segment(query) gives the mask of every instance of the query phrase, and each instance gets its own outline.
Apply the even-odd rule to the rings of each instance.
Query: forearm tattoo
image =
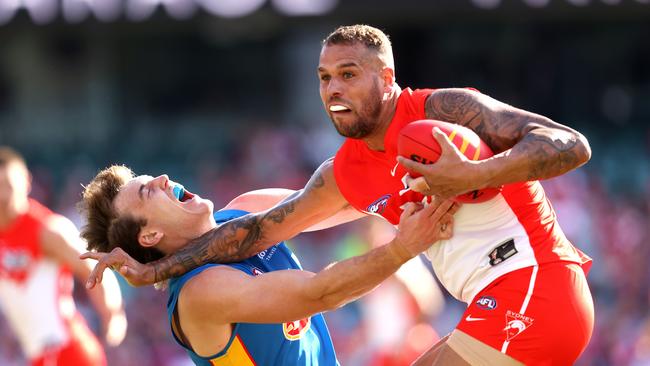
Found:
[[[173,277],[177,277],[195,268],[207,263],[225,263],[243,260],[265,249],[269,246],[264,240],[265,230],[273,230],[265,225],[270,223],[279,224],[283,223],[290,214],[294,213],[296,204],[300,201],[301,197],[297,197],[283,202],[275,208],[263,215],[251,214],[232,220],[212,230],[193,240],[186,246],[180,250],[156,262],[152,262],[156,276],[156,282]],[[324,187],[324,179],[318,171],[306,186],[305,191]]]
[[[496,118],[491,118],[490,113],[484,104],[478,101],[475,95],[465,90],[437,90],[429,97],[425,106],[425,113],[428,118],[459,124],[472,129],[495,153],[507,150],[513,146],[516,138],[522,135],[522,122],[514,113],[508,112],[501,114]]]
[[[529,163],[526,179],[531,180],[548,178],[562,174],[582,164],[588,147],[579,133],[539,115],[515,108],[487,97],[481,98],[479,94],[465,89],[441,89],[433,92],[425,104],[425,115],[429,118],[460,124],[473,130],[496,154],[512,148],[511,155],[523,154]],[[485,103],[494,103],[493,107]]]
[[[546,130],[541,130],[537,131],[533,131],[524,137],[515,147],[516,149],[524,152],[527,156],[531,156],[527,180],[533,180],[550,178],[567,172],[581,164],[582,160],[576,150],[579,141],[575,135],[562,131],[547,132]]]

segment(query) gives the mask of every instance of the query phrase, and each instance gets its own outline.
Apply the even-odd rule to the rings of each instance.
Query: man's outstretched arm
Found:
[[[442,144],[443,152],[440,159],[434,164],[426,166],[404,159],[399,160],[407,169],[419,171],[425,176],[430,189],[422,192],[445,197],[449,197],[472,190],[488,187],[495,187],[509,183],[550,178],[563,174],[580,166],[590,160],[591,152],[587,139],[578,132],[568,127],[555,122],[546,117],[507,105],[479,92],[466,89],[438,89],[429,96],[425,105],[425,113],[428,118],[459,124],[471,129],[496,152],[494,157],[480,162],[472,162],[465,158],[446,139],[443,133],[434,133],[434,137]]]
[[[193,240],[184,248],[160,260],[143,265],[134,260],[118,247],[107,255],[95,253],[86,253],[82,258],[93,258],[99,260],[86,285],[91,289],[97,282],[101,282],[103,270],[109,267],[118,270],[131,285],[138,286],[150,284],[181,275],[192,269],[209,262],[230,262],[243,260],[281,241],[289,239],[311,226],[335,214],[349,205],[337,188],[333,173],[333,162],[331,159],[324,162],[313,175],[303,190],[295,196],[265,211],[244,216],[226,223]]]
[[[309,316],[322,311],[334,309],[365,294],[398,269],[401,265],[440,240],[450,238],[452,234],[453,215],[459,208],[450,201],[435,201],[425,207],[412,202],[405,205],[397,235],[390,243],[360,256],[347,259],[329,266],[316,274],[299,270],[276,271],[257,276],[249,276],[240,271],[221,266],[212,268],[221,271],[226,268],[227,273],[194,277],[186,286],[190,285],[193,301],[198,307],[193,308],[193,312],[200,310],[207,316],[222,323],[246,322],[263,323],[287,322]],[[184,288],[181,297],[188,294],[188,288]],[[258,298],[260,293],[266,294],[263,299]]]
[[[71,221],[63,216],[54,215],[45,221],[43,229],[40,233],[39,242],[45,256],[70,268],[74,276],[78,279],[86,279],[91,272],[91,264],[77,258],[86,244],[81,240],[77,229]],[[126,334],[127,326],[127,321],[123,306],[121,293],[117,280],[111,273],[98,289],[87,292],[88,298],[94,307],[100,322],[102,338],[111,346],[117,346],[122,342]]]
[[[300,194],[302,190],[297,191],[283,188],[265,188],[244,193],[234,199],[221,210],[236,209],[250,212],[252,213],[266,210],[286,200],[290,200]],[[303,232],[319,231],[353,221],[366,216],[366,214],[358,211],[349,204],[332,216],[302,231]]]
[[[320,312],[333,310],[367,293],[392,274],[404,263],[437,241],[451,237],[453,224],[452,216],[459,207],[448,202],[435,201],[423,207],[415,203],[405,205],[397,235],[392,241],[365,254],[332,264],[318,273],[296,270],[279,270],[252,276],[241,271],[227,266],[210,267],[188,280],[181,290],[177,305],[179,320],[175,333],[181,328],[195,352],[202,354],[213,354],[215,344],[219,344],[216,338],[225,325],[239,322],[254,323],[284,323],[306,318]]]

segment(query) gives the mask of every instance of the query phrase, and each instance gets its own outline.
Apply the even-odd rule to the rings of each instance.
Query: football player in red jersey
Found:
[[[90,366],[105,365],[106,361],[102,345],[89,329],[80,313],[76,310],[72,296],[73,276],[85,280],[91,272],[92,266],[78,258],[85,246],[79,237],[77,229],[70,220],[52,212],[28,196],[30,188],[30,175],[23,158],[9,147],[0,147],[0,307],[16,335],[23,352],[32,365],[69,365]],[[102,335],[107,344],[114,346],[120,344],[126,333],[126,321],[118,285],[115,277],[109,277],[107,282],[97,291],[89,291],[88,295],[101,321]]]
[[[183,273],[208,261],[231,261],[245,258],[297,233],[349,206],[368,214],[380,215],[394,224],[398,224],[402,203],[410,201],[428,201],[430,196],[448,198],[482,188],[503,186],[501,194],[481,204],[465,204],[455,216],[453,238],[434,243],[426,253],[439,279],[449,292],[469,306],[456,329],[446,338],[421,357],[417,364],[426,365],[487,364],[572,365],[587,345],[593,329],[593,301],[585,278],[591,260],[568,241],[556,221],[555,214],[538,181],[564,174],[586,163],[592,153],[583,134],[543,116],[510,106],[472,89],[402,89],[397,82],[390,40],[381,30],[364,25],[338,27],[324,40],[317,70],[322,101],[337,131],[347,138],[334,158],[324,162],[299,194],[266,211],[234,220],[195,240],[195,245],[170,257],[144,265],[118,252],[103,256],[87,285],[92,287],[106,266],[122,266],[125,277],[134,285],[148,284]],[[444,150],[435,165],[423,166],[402,159],[397,162],[396,143],[398,131],[408,123],[422,119],[435,119],[462,125],[473,130],[496,153],[492,158],[482,161],[469,161],[438,131],[431,131]],[[411,181],[405,168],[424,175]]]

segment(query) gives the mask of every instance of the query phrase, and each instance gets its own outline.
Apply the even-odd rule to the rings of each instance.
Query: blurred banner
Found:
[[[490,10],[502,7],[515,9],[520,7],[564,9],[568,7],[579,8],[611,8],[616,6],[629,11],[635,11],[639,5],[648,5],[650,0],[565,0],[552,2],[548,0],[472,0],[457,1],[445,0],[424,2],[412,0],[400,1],[385,0],[371,1],[367,0],[357,1],[321,0],[0,0],[0,25],[8,23],[21,11],[25,11],[35,24],[46,24],[61,18],[68,23],[78,23],[93,17],[103,22],[108,22],[124,19],[132,21],[142,21],[152,17],[158,10],[170,17],[179,20],[189,19],[201,11],[214,16],[226,18],[239,18],[248,16],[256,12],[271,9],[281,15],[288,16],[321,16],[333,13],[346,14],[364,12],[370,10],[374,13],[381,12],[388,15],[405,8],[417,8],[421,11],[434,13],[453,9],[458,10],[475,8],[486,10]]]

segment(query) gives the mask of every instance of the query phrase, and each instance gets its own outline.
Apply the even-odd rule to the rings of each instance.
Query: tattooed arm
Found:
[[[292,199],[303,192],[281,188],[267,188],[252,191],[242,194],[234,199],[222,209],[237,209],[252,212],[257,212],[266,210],[284,201]],[[366,216],[367,215],[357,210],[348,204],[347,206],[339,211],[334,215],[302,231],[303,232],[317,231],[340,225]]]
[[[399,161],[409,169],[422,169],[430,190],[423,189],[426,193],[449,197],[472,190],[503,185],[508,183],[551,178],[563,174],[584,164],[590,159],[591,151],[586,138],[578,132],[568,127],[555,122],[543,116],[513,107],[478,92],[466,89],[440,89],[433,92],[428,98],[425,105],[425,113],[428,118],[450,122],[466,126],[478,134],[482,140],[490,146],[495,153],[495,157],[479,162],[469,161],[440,133],[433,135],[443,147],[443,154],[436,164],[424,166],[401,159]]]
[[[101,282],[103,270],[109,267],[117,268],[130,284],[137,286],[150,284],[181,275],[192,269],[209,262],[230,262],[243,260],[281,241],[289,239],[306,229],[348,207],[348,203],[339,191],[334,178],[333,169],[333,160],[329,159],[322,164],[313,175],[303,190],[265,211],[249,214],[226,223],[193,240],[182,249],[157,261],[143,265],[134,260],[117,247],[110,254],[86,253],[83,257],[98,259],[98,263],[87,281],[87,287],[92,288],[97,282]]]

